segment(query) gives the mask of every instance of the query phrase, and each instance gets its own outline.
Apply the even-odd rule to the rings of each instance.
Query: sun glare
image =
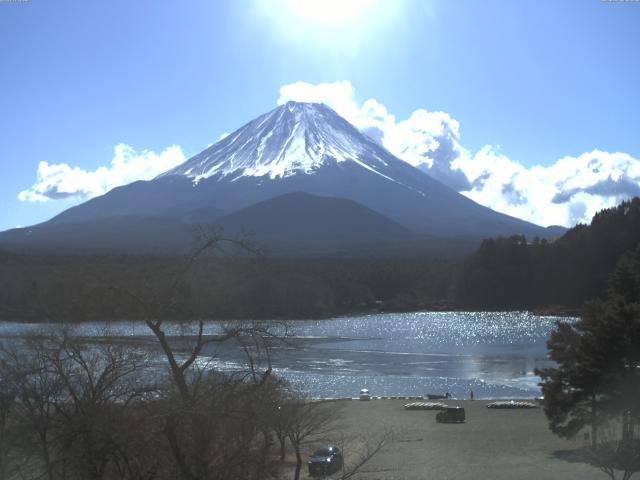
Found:
[[[332,52],[337,57],[355,57],[365,43],[388,28],[402,24],[402,16],[406,10],[405,6],[406,0],[254,0],[260,19],[266,19],[271,31],[276,35],[285,39],[287,48],[294,49],[312,49]]]
[[[289,6],[298,16],[321,23],[331,25],[337,25],[346,24],[355,21],[366,9],[372,2],[372,0],[288,0]]]

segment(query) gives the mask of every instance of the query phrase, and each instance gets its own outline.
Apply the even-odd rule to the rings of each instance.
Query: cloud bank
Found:
[[[92,171],[88,171],[78,167],[73,167],[65,163],[57,164],[50,164],[44,160],[39,163],[37,171],[37,179],[33,186],[19,193],[18,198],[23,201],[36,202],[73,198],[79,198],[86,199],[101,195],[118,186],[124,185],[139,180],[149,180],[162,173],[182,163],[186,160],[181,148],[175,145],[167,148],[159,154],[152,151],[144,150],[140,152],[125,144],[118,144],[114,149],[114,156],[109,166],[102,166]]]
[[[604,208],[615,206],[623,200],[640,194],[640,161],[625,153],[594,150],[575,157],[567,156],[549,165],[527,167],[503,154],[495,146],[487,145],[476,152],[471,152],[461,144],[460,123],[445,112],[433,112],[423,109],[415,110],[407,119],[398,120],[377,100],[369,99],[360,104],[355,99],[355,90],[349,80],[330,83],[312,84],[301,82],[284,85],[280,90],[278,105],[290,100],[325,103],[395,155],[477,202],[498,211],[542,225],[557,225],[572,226],[578,223],[588,223],[596,212]]]

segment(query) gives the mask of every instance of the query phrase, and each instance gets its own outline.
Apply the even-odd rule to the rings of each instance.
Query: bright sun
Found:
[[[307,19],[316,21],[323,24],[334,25],[347,24],[357,19],[372,2],[372,0],[288,0],[289,5],[296,14]]]
[[[253,0],[259,14],[268,20],[268,24],[273,27],[273,32],[285,39],[287,48],[315,49],[334,53],[338,56],[354,57],[365,42],[382,32],[385,28],[403,24],[402,16],[406,10],[404,5],[407,0]]]

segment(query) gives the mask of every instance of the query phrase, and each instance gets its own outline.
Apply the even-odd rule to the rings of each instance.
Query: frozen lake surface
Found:
[[[280,345],[275,347],[272,360],[275,372],[287,378],[313,397],[356,396],[360,388],[367,388],[375,395],[419,395],[449,392],[456,398],[466,398],[473,389],[476,398],[527,398],[539,395],[538,379],[533,372],[534,368],[552,365],[547,358],[545,343],[558,318],[534,315],[527,312],[414,312],[410,313],[378,314],[344,317],[323,320],[289,322],[287,328],[288,335],[313,339],[301,342],[296,341],[293,346]],[[220,369],[231,370],[242,367],[244,358],[238,348],[227,348],[218,351],[217,356],[211,358],[211,364]],[[129,336],[146,336],[150,333],[142,322],[108,322],[108,335]],[[46,328],[45,324],[25,324],[6,322],[0,324],[0,335],[9,336]],[[105,334],[105,323],[91,322],[77,326],[76,334],[91,336]],[[221,330],[218,324],[210,323],[206,333],[217,333]],[[179,325],[167,329],[174,334],[183,331]],[[205,351],[205,360],[214,353]]]

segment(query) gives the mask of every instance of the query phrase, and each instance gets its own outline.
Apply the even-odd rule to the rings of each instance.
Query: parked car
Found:
[[[360,397],[359,397],[361,401],[369,401],[371,398],[370,393],[368,389],[361,389],[360,392]]]
[[[343,458],[338,446],[331,445],[315,451],[311,456],[308,463],[309,475],[314,476],[327,475],[339,471],[343,465]]]
[[[464,408],[459,406],[448,406],[446,409],[440,412],[436,416],[436,421],[440,423],[464,423],[466,419],[466,416]]]

